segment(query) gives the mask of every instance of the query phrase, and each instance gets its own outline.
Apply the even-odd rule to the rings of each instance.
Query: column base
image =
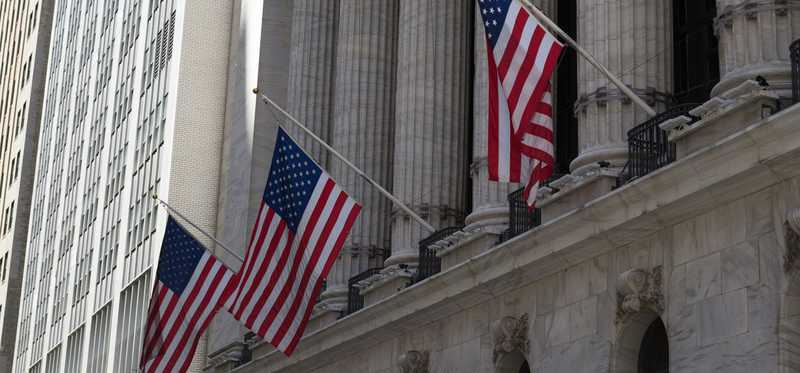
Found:
[[[748,80],[752,80],[759,76],[763,77],[769,85],[766,89],[775,93],[782,98],[792,98],[792,88],[791,65],[789,62],[772,62],[756,65],[748,66],[732,72],[725,75],[716,86],[712,89],[711,96],[717,96],[738,86]]]
[[[466,217],[465,221],[466,225],[464,231],[472,232],[476,231],[499,234],[508,228],[509,222],[509,205],[498,205],[496,206],[492,206],[480,207],[475,211]]]
[[[386,268],[395,266],[404,265],[415,268],[418,264],[418,248],[413,249],[409,249],[399,250],[399,252],[406,252],[406,253],[394,255],[394,254],[385,260],[384,265]]]
[[[600,147],[591,148],[581,153],[570,165],[571,174],[578,177],[585,176],[598,171],[601,167],[599,162],[608,162],[605,168],[616,169],[622,169],[628,160],[628,143],[622,142]]]

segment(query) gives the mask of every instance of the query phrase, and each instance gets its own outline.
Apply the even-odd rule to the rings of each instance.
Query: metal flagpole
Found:
[[[528,0],[520,0],[533,15],[548,28],[556,33],[562,38],[591,64],[601,72],[616,86],[634,102],[650,115],[655,116],[657,112],[610,71],[596,60],[590,53],[583,48],[565,32]]]
[[[396,197],[381,186],[332,147],[301,123],[267,96],[261,92],[260,96],[264,103],[269,104],[291,121],[295,125],[302,130],[349,167],[385,196],[397,205],[401,209],[413,218],[431,233],[435,233],[435,228],[417,214]],[[255,88],[252,93],[259,94],[259,89]]]
[[[177,210],[161,199],[154,193],[151,197],[156,200],[170,211],[197,230],[202,234],[213,241],[221,247],[231,255],[240,260],[240,262],[244,263],[244,258],[239,254],[235,252],[222,243],[214,237],[201,228],[196,225],[189,219],[183,215]]]

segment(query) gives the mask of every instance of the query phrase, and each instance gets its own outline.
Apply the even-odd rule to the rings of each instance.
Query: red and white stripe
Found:
[[[317,183],[296,232],[291,231],[284,220],[262,201],[257,221],[251,234],[250,246],[241,271],[239,285],[231,309],[232,314],[254,332],[288,355],[292,353],[302,335],[323,281],[337,257],[347,235],[362,207],[352,199],[327,175],[323,173]]]
[[[179,295],[157,280],[153,292],[145,335],[144,349],[142,355],[144,371],[148,373],[165,372],[185,372],[192,360],[191,352],[195,351],[200,337],[218,311],[232,294],[234,284],[232,280],[234,275],[231,271],[210,253],[206,252],[201,258],[192,276],[183,293]]]
[[[501,32],[493,48],[487,38],[489,81],[489,116],[488,151],[490,180],[504,182],[521,182],[521,161],[517,145],[526,124],[531,122],[548,87],[550,78],[556,67],[563,45],[551,34],[517,1],[512,1]]]
[[[523,196],[529,208],[534,208],[539,185],[552,175],[555,162],[554,155],[554,142],[552,97],[549,85],[532,119],[524,129],[521,144],[521,152],[527,165],[527,178]]]

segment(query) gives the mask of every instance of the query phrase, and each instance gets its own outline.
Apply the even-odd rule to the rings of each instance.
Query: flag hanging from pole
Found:
[[[522,136],[520,150],[527,165],[527,176],[523,194],[523,198],[529,208],[534,208],[538,189],[541,183],[549,179],[553,173],[553,167],[555,163],[554,155],[554,141],[552,99],[551,89],[548,85],[544,95],[531,121],[525,126]]]
[[[352,199],[280,128],[269,174],[257,220],[253,228],[246,257],[238,276],[238,286],[230,311],[239,321],[287,355],[291,355],[303,333],[322,283],[338,255],[344,241],[361,209],[360,205]]]
[[[539,166],[534,166],[532,171],[544,167],[541,162],[552,168],[553,154],[552,129],[549,136],[541,131],[547,126],[541,126],[542,117],[549,117],[552,122],[549,82],[564,46],[538,22],[523,6],[518,0],[478,0],[486,35],[489,78],[488,159],[490,180],[502,182],[521,182],[524,162],[538,161]],[[542,175],[542,172],[531,172],[532,175]],[[535,185],[528,179],[527,185]]]
[[[199,339],[217,312],[231,296],[234,289],[234,274],[224,264],[208,251],[170,216],[167,222],[159,260],[156,279],[146,323],[140,367],[145,373],[160,372],[186,372],[194,355]]]

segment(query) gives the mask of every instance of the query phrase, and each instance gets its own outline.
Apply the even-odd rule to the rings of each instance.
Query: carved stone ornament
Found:
[[[786,257],[785,256],[784,268],[787,273],[794,269],[795,266],[799,263],[798,259],[800,259],[800,208],[792,210],[788,213],[785,225]]]
[[[617,282],[617,290],[618,294],[617,321],[624,319],[628,315],[644,311],[650,311],[660,315],[664,310],[664,297],[662,289],[662,267],[658,266],[650,270],[638,269],[632,269],[621,274]]]
[[[492,325],[492,329],[494,340],[493,362],[497,363],[503,355],[511,352],[518,351],[526,356],[529,350],[528,327],[528,315],[527,313],[517,318],[508,316],[496,321]]]
[[[411,350],[399,357],[398,361],[398,365],[403,373],[429,373],[429,351],[421,351]]]

